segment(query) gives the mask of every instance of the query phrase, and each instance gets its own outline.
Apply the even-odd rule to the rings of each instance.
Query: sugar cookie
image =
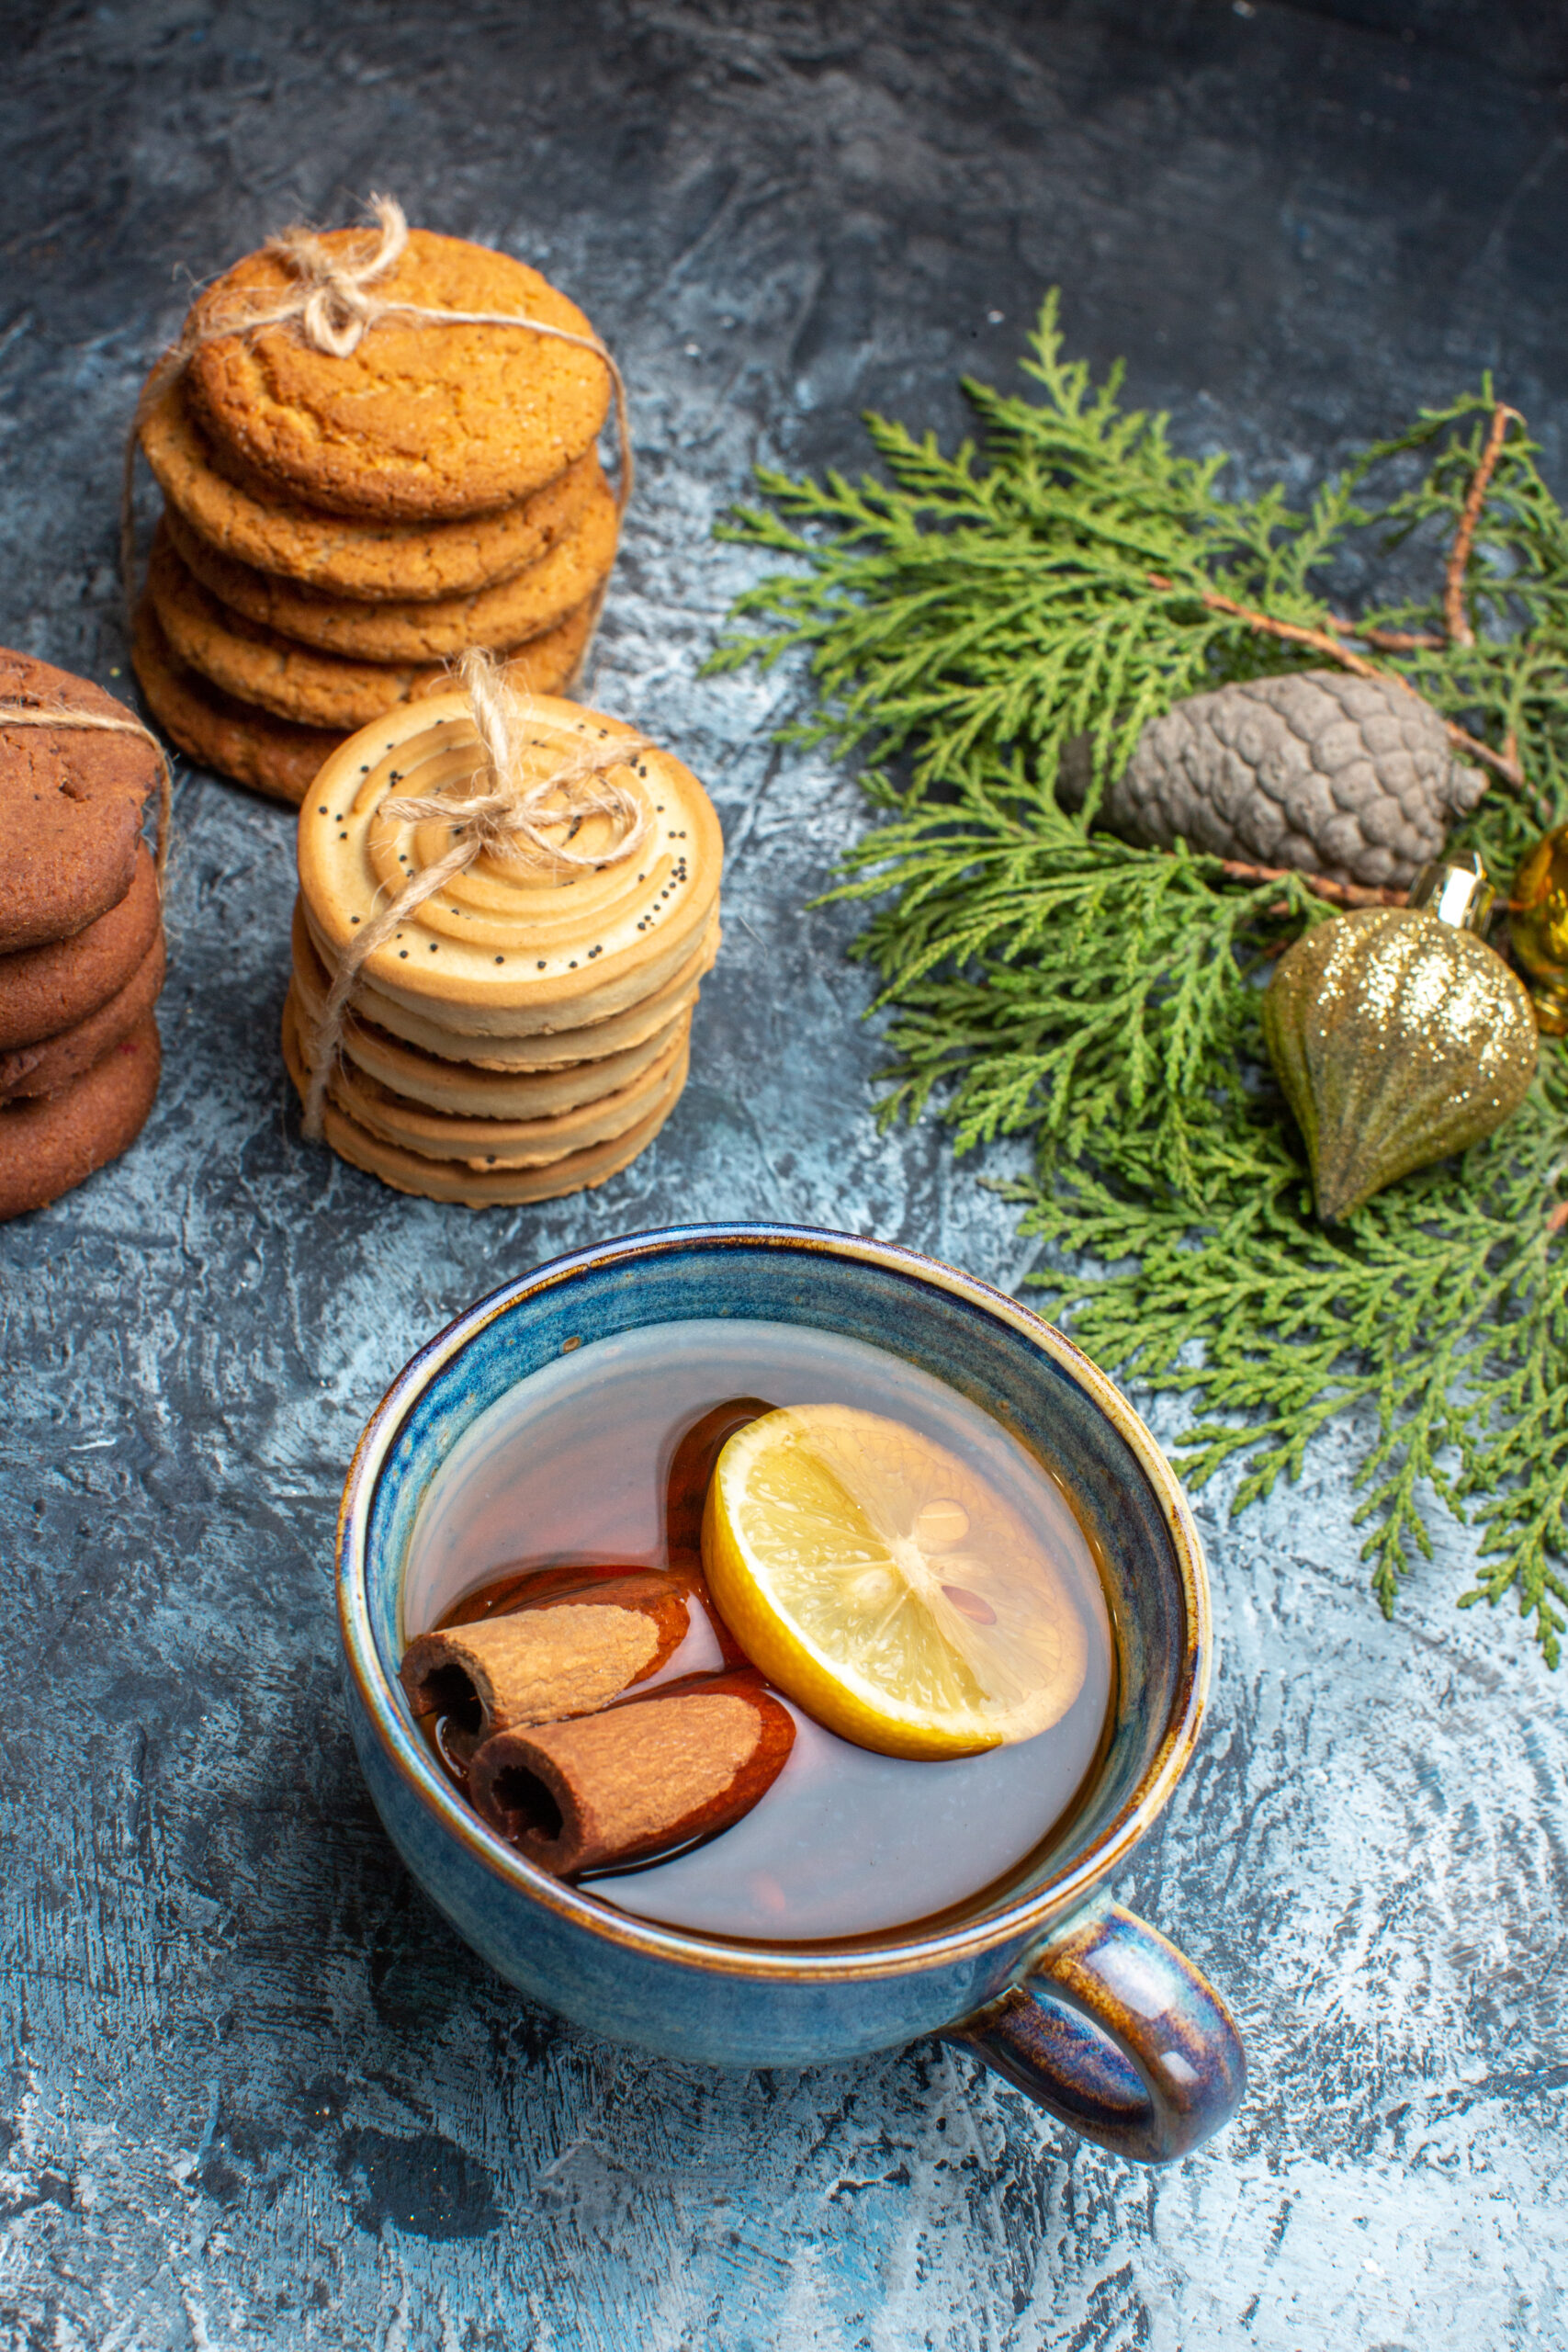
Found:
[[[524,501],[493,511],[446,520],[360,521],[303,505],[235,460],[210,450],[190,417],[183,386],[177,381],[165,390],[141,420],[141,444],[164,496],[205,542],[236,560],[333,595],[365,600],[466,597],[506,580],[541,560],[575,523],[604,478],[596,451],[592,448]]]
[[[318,350],[289,322],[249,334],[225,334],[194,351],[186,378],[192,412],[208,435],[307,503],[356,517],[463,516],[516,502],[551,481],[594,444],[608,411],[611,387],[607,366],[592,351],[519,328],[433,323],[392,317],[372,325],[347,356]],[[374,299],[430,308],[530,316],[584,338],[594,334],[585,315],[526,264],[465,241],[414,229],[400,259],[374,284]],[[189,320],[197,332],[243,305],[264,306],[293,295],[299,282],[279,256],[263,250],[247,256],[202,292]],[[347,229],[321,238],[328,251],[366,257],[377,248],[377,232]]]
[[[339,730],[356,729],[398,707],[444,687],[447,676],[443,663],[380,663],[338,656],[294,642],[224,606],[195,580],[162,526],[155,536],[148,572],[148,594],[174,657],[240,701],[258,706],[296,725]],[[581,658],[592,624],[592,604],[586,604],[556,628],[511,653],[507,672],[522,685],[553,693],[569,681]]]
[[[339,656],[378,662],[436,663],[457,656],[473,645],[499,650],[513,648],[555,628],[599,590],[614,561],[619,524],[615,502],[602,480],[577,521],[539,561],[499,584],[463,597],[438,600],[357,602],[333,596],[250,567],[210,548],[172,507],[162,524],[188,572],[230,611],[290,639]]]
[[[148,706],[164,732],[192,759],[220,775],[296,807],[303,800],[323,762],[344,739],[342,730],[299,726],[231,695],[174,658],[150,600],[144,597],[136,614],[131,660]]]

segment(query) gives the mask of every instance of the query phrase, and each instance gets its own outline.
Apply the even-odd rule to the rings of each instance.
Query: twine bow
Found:
[[[297,312],[287,309],[277,316],[298,316],[303,338],[316,348],[340,357],[349,356],[357,347],[367,329],[384,310],[363,290],[394,266],[407,246],[409,233],[407,220],[396,200],[376,197],[370,200],[380,228],[379,243],[360,261],[333,252],[320,236],[301,224],[294,224],[270,238],[263,250],[280,260],[299,281],[305,299]],[[253,327],[261,322],[247,317],[241,326]]]
[[[155,869],[161,895],[169,856],[172,814],[172,779],[167,753],[158,738],[140,721],[130,716],[117,717],[80,710],[62,704],[26,702],[0,699],[0,732],[28,726],[85,731],[117,732],[139,736],[151,745],[157,758],[158,811],[155,842]]]
[[[479,767],[444,792],[386,799],[378,814],[399,823],[446,822],[455,834],[453,844],[440,858],[416,871],[393,902],[359,931],[339,962],[313,1039],[303,1131],[310,1140],[321,1140],[325,1097],[360,972],[367,961],[425,900],[487,854],[529,861],[553,871],[593,871],[632,857],[652,831],[652,820],[642,799],[615,780],[614,773],[654,748],[641,734],[623,735],[572,754],[541,777],[520,785],[521,730],[528,708],[488,651],[474,649],[465,655],[458,672],[481,755]],[[570,845],[583,823],[598,815],[609,820],[614,837],[607,846],[584,854]]]
[[[286,295],[271,302],[241,296],[197,325],[188,321],[181,337],[156,361],[142,388],[128,435],[122,478],[120,557],[122,583],[129,605],[134,574],[134,495],[136,454],[145,419],[202,347],[233,334],[251,335],[274,326],[291,326],[309,346],[338,358],[352,356],[367,331],[387,318],[400,317],[430,325],[483,325],[523,332],[589,351],[603,362],[611,377],[620,456],[615,499],[622,513],[633,491],[635,473],[625,381],[615,360],[602,342],[519,312],[455,311],[384,299],[368,290],[394,266],[408,244],[410,232],[402,207],[392,197],[373,196],[368,203],[380,234],[369,249],[333,249],[320,234],[302,225],[291,226],[268,240],[264,251],[281,261],[296,281]]]

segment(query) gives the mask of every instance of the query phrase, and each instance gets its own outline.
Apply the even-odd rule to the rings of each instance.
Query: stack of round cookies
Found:
[[[170,736],[194,759],[261,790],[298,804],[323,760],[350,731],[442,685],[447,662],[476,646],[504,654],[518,684],[543,693],[566,688],[581,664],[617,545],[618,508],[595,454],[613,380],[599,349],[516,327],[421,318],[414,311],[506,314],[593,340],[588,319],[534,270],[505,255],[449,237],[401,228],[344,232],[304,242],[360,281],[376,306],[391,305],[341,349],[317,347],[298,311],[309,279],[288,236],[243,261],[197,298],[173,367],[155,369],[140,415],[140,441],[165,498],[136,627],[133,661],[149,704]],[[272,323],[223,326],[285,311]]]
[[[152,1011],[164,978],[164,944],[156,867],[141,838],[142,807],[158,782],[160,755],[130,713],[100,688],[19,653],[0,650],[0,812],[4,812],[6,855],[0,863],[0,1219],[47,1204],[128,1148],[145,1122],[158,1086],[161,1046]],[[124,723],[126,732],[37,722],[57,708]]]
[[[387,917],[415,878],[462,848],[462,796],[471,790],[483,751],[468,695],[454,693],[409,705],[345,742],[324,764],[300,813],[293,980],[284,1018],[284,1057],[297,1090],[309,1104],[315,1075],[323,1137],[340,1156],[404,1192],[474,1206],[543,1201],[602,1182],[634,1159],[669,1117],[686,1079],[689,1029],[700,981],[717,951],[722,835],[706,792],[681,763],[618,722],[553,697],[519,696],[510,765],[545,832],[570,847],[569,866],[519,841],[479,850],[362,956],[355,935]],[[590,760],[616,787],[631,829],[550,781]],[[355,974],[340,1035],[333,1036],[328,997],[346,957]]]

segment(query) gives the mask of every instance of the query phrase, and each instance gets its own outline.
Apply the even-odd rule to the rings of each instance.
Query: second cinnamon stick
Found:
[[[482,1746],[469,1766],[469,1795],[481,1815],[529,1859],[560,1876],[630,1864],[728,1828],[750,1811],[776,1779],[794,1746],[795,1720],[753,1668],[693,1678],[576,1721],[501,1733]]]

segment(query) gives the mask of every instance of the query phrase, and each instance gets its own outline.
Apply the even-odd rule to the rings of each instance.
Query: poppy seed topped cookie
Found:
[[[126,896],[134,877],[144,802],[157,783],[158,763],[153,746],[143,734],[18,723],[8,726],[0,708],[0,820],[4,824],[8,854],[0,863],[0,953],[9,953],[70,936],[106,913]],[[33,709],[59,707],[133,722],[133,713],[92,683],[17,652],[0,650],[0,701]]]
[[[609,1142],[638,1125],[683,1080],[689,1048],[688,1024],[683,1023],[658,1057],[631,1081],[561,1113],[516,1119],[492,1111],[471,1116],[407,1099],[343,1058],[330,1076],[329,1092],[339,1110],[380,1141],[437,1161],[455,1161],[472,1168],[537,1168],[566,1159],[569,1155]],[[291,995],[283,1016],[295,1057],[310,1066],[310,1026]]]
[[[423,1054],[489,1073],[532,1074],[579,1065],[604,1069],[626,1051],[642,1047],[694,1004],[700,983],[716,962],[722,936],[716,908],[694,949],[672,974],[627,1008],[594,1021],[500,1035],[484,1027],[462,1028],[460,1008],[442,1005],[435,1019],[385,996],[362,978],[355,987],[354,1000],[357,1015]],[[336,957],[301,897],[296,902],[292,942],[296,977],[302,981],[302,1001],[324,1001],[327,984],[337,969]]]
[[[284,1021],[284,1059],[305,1107],[305,1134],[400,1191],[474,1207],[551,1199],[605,1182],[653,1139],[685,1085],[696,989],[716,950],[723,840],[712,802],[684,765],[624,722],[537,692],[521,694],[502,665],[484,654],[466,658],[458,689],[389,712],[349,739],[324,763],[299,814],[293,981]]]
[[[504,1038],[601,1021],[649,997],[694,956],[717,904],[724,849],[718,819],[698,779],[667,751],[648,745],[626,723],[536,692],[521,715],[516,780],[519,788],[623,736],[629,747],[618,781],[648,822],[643,844],[625,859],[615,854],[616,826],[602,810],[573,822],[570,840],[582,865],[558,869],[523,854],[487,850],[411,913],[405,926],[366,956],[361,971],[378,995],[482,1037]],[[395,899],[408,876],[434,864],[451,847],[452,826],[443,819],[383,813],[468,787],[480,750],[467,695],[455,693],[407,703],[348,741],[325,763],[301,812],[297,848],[301,893],[328,963],[348,953],[356,929]]]
[[[343,1059],[397,1095],[432,1110],[481,1118],[542,1118],[568,1112],[632,1083],[658,1060],[676,1037],[689,1030],[696,990],[692,988],[679,1011],[640,1042],[607,1056],[515,1072],[421,1050],[365,1015],[363,994],[344,1022],[341,1049]],[[325,1017],[330,978],[312,943],[303,911],[297,901],[293,926],[294,992],[306,1037],[313,1035]],[[449,1048],[458,1043],[455,1035],[445,1041]]]
[[[630,1164],[652,1142],[679,1102],[688,1072],[688,1057],[682,1054],[663,1091],[639,1123],[615,1136],[539,1165],[487,1165],[488,1154],[466,1161],[434,1159],[377,1136],[340,1109],[330,1094],[323,1107],[323,1138],[340,1158],[401,1193],[473,1208],[535,1204],[599,1186]],[[310,1084],[310,1068],[299,1050],[297,1023],[288,1021],[283,1035],[284,1060],[296,1091],[304,1099]]]
[[[608,411],[612,379],[597,354],[549,336],[492,324],[454,325],[395,316],[373,323],[347,356],[315,349],[293,321],[219,337],[194,351],[186,378],[190,406],[202,431],[243,461],[313,506],[362,517],[451,517],[517,503],[554,480],[593,445]],[[584,338],[593,334],[586,316],[527,265],[465,241],[414,229],[400,257],[367,291],[374,301],[530,317]],[[289,300],[299,282],[277,254],[253,253],[203,292],[189,321],[197,332],[248,306],[262,308]],[[321,241],[330,251],[363,260],[376,248],[375,232],[333,232]]]

